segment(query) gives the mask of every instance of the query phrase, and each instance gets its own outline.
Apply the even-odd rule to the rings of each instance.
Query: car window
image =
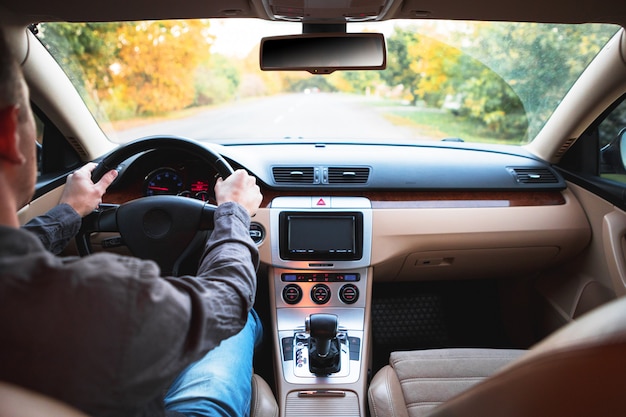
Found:
[[[622,98],[621,102],[614,107],[599,125],[598,130],[601,163],[599,164],[600,168],[600,177],[626,184],[626,115],[626,101]]]
[[[46,183],[52,179],[62,176],[71,170],[80,167],[83,163],[79,154],[69,141],[63,135],[59,130],[45,115],[42,111],[33,105],[33,112],[36,128],[37,156],[38,178],[39,183]]]
[[[595,121],[586,130],[567,151],[557,165],[568,180],[573,182],[599,195],[622,209],[626,209],[626,201],[624,197],[626,189],[626,94],[616,101]]]
[[[38,37],[68,73],[99,123],[111,140],[118,143],[153,134],[175,134],[218,143],[298,141],[338,141],[399,143],[440,140],[499,143],[518,145],[526,143],[534,138],[578,76],[619,27],[612,25],[555,25],[551,24],[430,21],[399,21],[349,25],[349,32],[375,31],[385,33],[388,54],[386,70],[377,71],[339,71],[326,75],[292,72],[261,72],[259,68],[259,45],[261,36],[301,33],[301,25],[281,22],[265,22],[246,19],[214,19],[107,23],[48,23],[40,25]]]

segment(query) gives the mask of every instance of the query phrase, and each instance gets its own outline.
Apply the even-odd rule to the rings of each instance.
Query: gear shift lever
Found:
[[[338,320],[337,316],[333,314],[318,313],[310,315],[306,318],[305,325],[306,330],[310,333],[309,344],[309,369],[311,373],[322,375],[326,375],[338,372],[340,369],[340,350],[339,341],[337,340]]]

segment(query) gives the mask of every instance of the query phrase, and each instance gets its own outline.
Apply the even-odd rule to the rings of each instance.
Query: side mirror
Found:
[[[626,169],[626,128],[625,128],[623,129],[622,129],[618,136],[619,146],[619,153],[621,165],[622,168]]]
[[[626,174],[626,128],[623,128],[616,137],[607,145],[601,149],[600,153],[602,166],[600,171],[607,173],[613,173]]]
[[[260,65],[262,70],[267,71],[307,71],[313,74],[328,74],[338,70],[381,70],[386,68],[386,50],[384,36],[378,33],[318,33],[297,35],[270,37],[263,38],[260,47]]]

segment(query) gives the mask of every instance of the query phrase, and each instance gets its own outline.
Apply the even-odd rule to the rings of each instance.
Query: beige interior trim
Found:
[[[49,210],[58,204],[65,185],[63,185],[55,189],[30,202],[30,203],[17,212],[19,220],[22,225],[33,218],[44,214]]]
[[[616,210],[603,217],[603,223],[602,236],[603,240],[605,257],[613,284],[616,291],[620,296],[626,294],[626,263],[625,252],[626,220],[626,213]]]
[[[447,250],[519,248],[534,247],[556,247],[560,248],[555,261],[565,259],[579,252],[588,243],[590,236],[589,225],[586,216],[577,200],[569,191],[565,189],[566,204],[557,206],[484,208],[414,209],[381,209],[373,211],[373,231],[372,264],[376,266],[388,260],[408,255],[415,252]]]

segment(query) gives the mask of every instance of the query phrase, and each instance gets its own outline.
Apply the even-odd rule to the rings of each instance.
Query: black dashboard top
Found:
[[[533,157],[522,148],[502,146],[498,148],[474,146],[441,144],[420,146],[368,144],[298,144],[256,144],[219,146],[217,150],[235,166],[245,168],[269,187],[279,189],[385,189],[442,190],[557,190],[566,188],[564,180],[549,164]]]

